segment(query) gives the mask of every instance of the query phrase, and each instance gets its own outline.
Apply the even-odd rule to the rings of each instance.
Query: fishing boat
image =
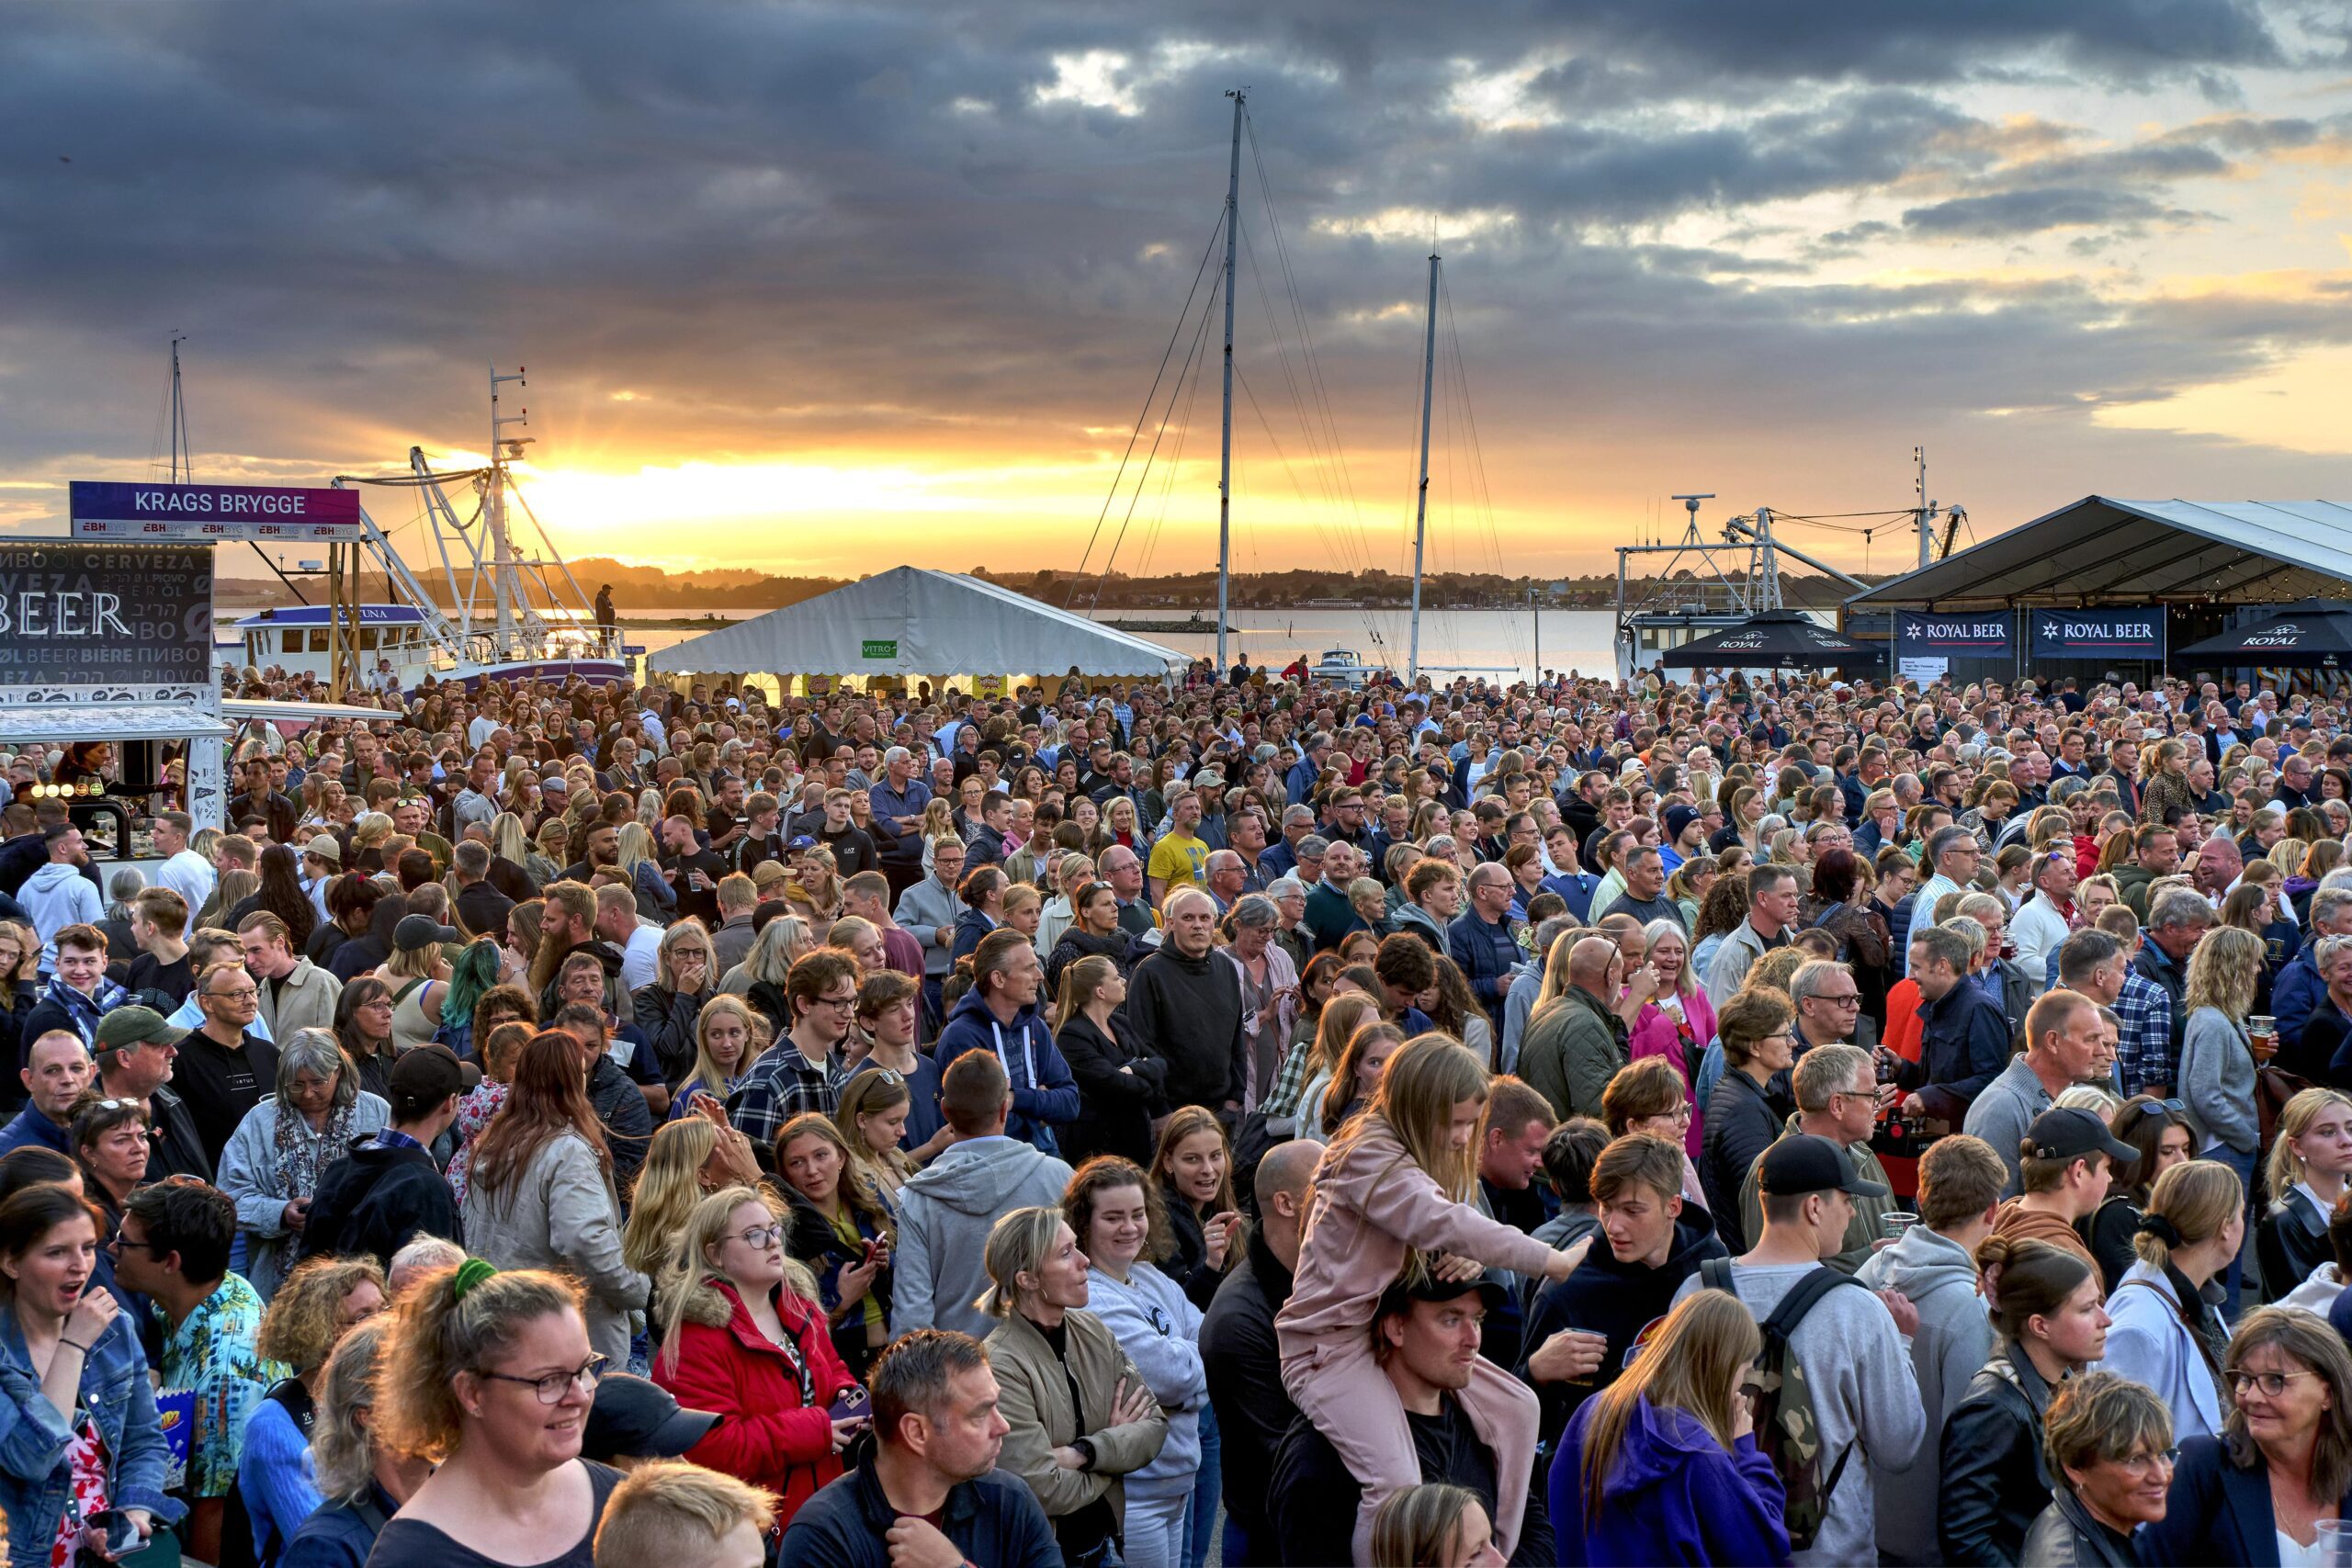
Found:
[[[406,474],[338,477],[335,484],[411,493],[416,501],[424,576],[411,568],[363,502],[360,552],[386,583],[390,601],[267,608],[232,624],[239,639],[227,661],[330,680],[337,631],[348,633],[359,685],[413,693],[428,682],[472,688],[486,681],[619,681],[628,677],[628,653],[617,626],[603,623],[514,480],[511,468],[533,439],[509,430],[527,423],[527,411],[502,415],[500,388],[525,384],[523,370],[503,373],[490,367],[490,456],[485,465],[463,469],[435,469],[420,446],[410,449]],[[529,523],[538,553],[518,553],[517,514]]]

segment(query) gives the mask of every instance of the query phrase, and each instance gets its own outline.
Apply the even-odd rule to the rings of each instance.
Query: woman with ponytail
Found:
[[[1079,1090],[1082,1111],[1077,1121],[1062,1131],[1064,1156],[1074,1168],[1095,1155],[1114,1155],[1138,1165],[1148,1165],[1152,1156],[1151,1116],[1164,1110],[1165,1062],[1138,1051],[1126,1039],[1118,1010],[1126,995],[1126,981],[1113,958],[1097,954],[1077,958],[1061,968],[1058,1000],[1055,1012],[1056,1040]]]
[[[436,1466],[380,1532],[368,1559],[370,1568],[592,1568],[593,1536],[620,1472],[581,1458],[582,1440],[596,1386],[609,1364],[592,1348],[577,1284],[537,1269],[501,1272],[484,1260],[470,1258],[417,1280],[395,1310],[379,1359],[369,1411],[368,1432],[390,1454]]]
[[[1549,1505],[1559,1563],[1782,1562],[1789,1559],[1782,1482],[1753,1437],[1753,1408],[1742,1386],[1762,1348],[1761,1334],[1746,1306],[1727,1292],[1702,1289],[1679,1303],[1618,1380],[1579,1406],[1565,1430],[1548,1472]]]
[[[1982,1292],[1997,1337],[1996,1347],[1946,1421],[1940,1442],[1939,1543],[1948,1561],[1984,1563],[2017,1563],[2027,1534],[2051,1497],[2052,1478],[2045,1472],[2043,1422],[2055,1387],[2105,1353],[2109,1323],[2099,1273],[2078,1252],[2037,1240],[1993,1235],[1975,1249]]]
[[[2237,1255],[2244,1236],[2245,1192],[2234,1169],[2217,1161],[2199,1159],[2174,1166],[2157,1178],[2135,1237],[2136,1261],[2107,1301],[2110,1325],[2103,1368],[2144,1383],[2165,1400],[2171,1414],[2176,1440],[2217,1435],[2222,1426],[2222,1358],[2227,1332],[2200,1292]]]

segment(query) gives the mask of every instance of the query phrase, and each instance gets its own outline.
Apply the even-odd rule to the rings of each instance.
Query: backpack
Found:
[[[1826,1519],[1829,1502],[1853,1450],[1850,1443],[1833,1458],[1824,1454],[1807,1381],[1791,1346],[1792,1337],[1812,1307],[1839,1285],[1859,1285],[1859,1281],[1824,1264],[1799,1281],[1761,1325],[1763,1342],[1754,1395],[1754,1434],[1758,1449],[1769,1457],[1783,1483],[1786,1495],[1784,1520],[1792,1551],[1812,1547]],[[1701,1285],[1738,1296],[1730,1259],[1714,1258],[1701,1264]]]

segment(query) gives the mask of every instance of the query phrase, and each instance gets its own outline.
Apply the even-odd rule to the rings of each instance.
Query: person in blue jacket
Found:
[[[27,1187],[0,1202],[0,1511],[5,1511],[9,1568],[46,1568],[62,1540],[74,1561],[82,1510],[95,1505],[128,1515],[143,1539],[157,1523],[177,1523],[187,1508],[164,1492],[168,1455],[143,1353],[132,1323],[113,1295],[94,1286],[100,1217],[85,1198],[61,1184]]]
[[[1042,964],[1028,939],[1008,927],[988,933],[969,956],[973,987],[955,1004],[934,1046],[934,1059],[943,1076],[956,1057],[972,1049],[989,1049],[1003,1066],[1013,1091],[1013,1108],[1005,1133],[1047,1154],[1059,1153],[1056,1127],[1076,1121],[1081,1109],[1079,1089],[1041,1012]]]
[[[1614,1384],[1580,1405],[1566,1430],[1553,1461],[1547,1488],[1558,1562],[1564,1566],[1679,1562],[1780,1563],[1790,1559],[1781,1480],[1752,1436],[1752,1408],[1741,1387],[1761,1348],[1761,1333],[1747,1308],[1726,1292],[1704,1290],[1684,1298]]]

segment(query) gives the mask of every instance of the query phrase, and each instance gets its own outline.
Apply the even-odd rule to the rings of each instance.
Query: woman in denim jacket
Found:
[[[80,1196],[61,1186],[42,1185],[22,1190],[0,1203],[0,1507],[6,1515],[10,1568],[47,1568],[62,1538],[79,1535],[84,1519],[101,1509],[125,1510],[145,1536],[155,1521],[176,1522],[185,1509],[164,1495],[167,1451],[140,1345],[130,1321],[104,1289],[90,1289],[101,1229],[96,1211]]]

